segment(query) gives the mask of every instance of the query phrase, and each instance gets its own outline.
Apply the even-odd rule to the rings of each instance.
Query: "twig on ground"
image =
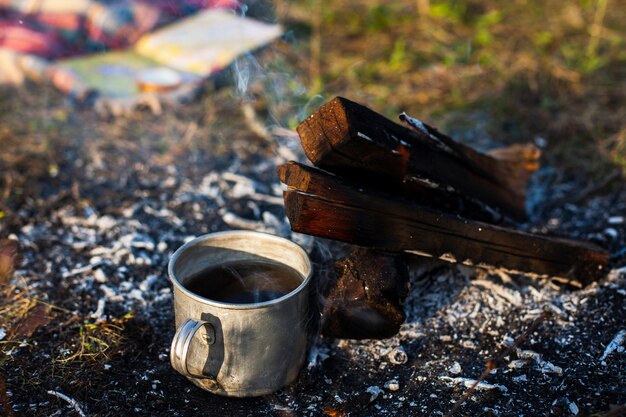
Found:
[[[454,405],[452,408],[444,417],[451,417],[469,397],[476,389],[479,384],[490,374],[492,370],[497,368],[500,363],[514,350],[522,344],[542,322],[551,316],[551,313],[546,311],[534,320],[525,332],[516,339],[513,344],[512,344],[502,351],[496,358],[488,359],[486,364],[486,368],[480,376],[476,379],[474,383]]]
[[[3,374],[0,374],[0,402],[1,410],[5,416],[9,417],[13,417],[15,415],[13,412],[10,400],[7,393],[6,385]]]
[[[47,393],[65,401],[68,402],[81,417],[86,417],[86,415],[82,410],[79,405],[77,401],[60,392],[52,390],[48,390]]]

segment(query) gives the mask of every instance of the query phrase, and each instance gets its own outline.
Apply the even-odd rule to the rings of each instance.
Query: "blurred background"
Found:
[[[624,120],[625,78],[625,3],[617,1],[450,1],[419,0],[414,2],[385,1],[313,2],[299,5],[277,2],[277,16],[293,34],[295,40],[287,49],[290,64],[296,67],[310,99],[319,93],[321,102],[337,94],[354,98],[393,118],[402,110],[426,120],[456,138],[481,143],[538,140],[551,148],[547,155],[555,155],[580,170],[606,174],[600,166],[604,162],[624,168],[625,142]]]
[[[625,3],[617,0],[543,1],[518,0],[514,1],[329,1],[317,0],[293,2],[256,0],[235,6],[235,13],[282,25],[283,36],[263,48],[243,54],[236,62],[203,83],[201,94],[181,106],[173,106],[158,116],[141,110],[119,118],[97,115],[55,91],[48,82],[25,81],[21,86],[0,86],[0,138],[3,146],[4,198],[19,179],[11,160],[24,157],[23,163],[36,165],[29,176],[57,172],[64,159],[51,155],[74,141],[82,142],[78,149],[100,147],[113,139],[115,146],[137,148],[147,158],[171,158],[184,149],[194,152],[241,149],[236,140],[255,141],[253,131],[268,139],[273,127],[293,130],[299,122],[324,102],[339,94],[362,103],[394,119],[401,110],[421,118],[456,138],[482,148],[519,141],[534,141],[550,151],[543,153],[549,162],[557,158],[564,174],[582,182],[613,178],[626,167],[625,98]],[[17,196],[34,191],[17,187]],[[258,142],[259,147],[275,146],[270,143]],[[92,142],[93,135],[105,137]]]

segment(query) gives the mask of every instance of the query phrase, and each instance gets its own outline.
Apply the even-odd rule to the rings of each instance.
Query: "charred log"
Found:
[[[337,278],[333,283],[327,295],[322,317],[322,333],[328,336],[353,339],[380,339],[390,337],[397,333],[405,318],[403,304],[408,292],[408,273],[407,268],[398,255],[388,254],[362,248],[357,248],[350,255],[335,262],[334,267]]]
[[[311,167],[292,163],[280,166],[278,171],[281,180],[290,187],[284,194],[286,212],[294,231],[337,240],[358,245],[392,251],[415,251],[474,264],[483,263],[512,270],[559,277],[585,285],[604,276],[609,258],[609,253],[590,243],[527,233],[482,222],[474,221],[442,212],[345,180]]]
[[[460,193],[468,199],[480,201],[517,219],[525,218],[525,191],[528,178],[537,167],[538,149],[528,149],[526,162],[514,164],[476,151],[457,142],[428,125],[404,116],[404,120],[412,123],[412,129],[397,124],[368,108],[341,97],[337,97],[320,108],[299,125],[298,131],[306,156],[317,166],[349,178],[368,178],[368,182],[383,184],[387,188],[405,196],[420,195],[426,180],[437,186]]]

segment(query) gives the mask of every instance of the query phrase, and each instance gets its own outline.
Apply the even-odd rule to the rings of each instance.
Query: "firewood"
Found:
[[[279,166],[278,172],[280,179],[290,187],[284,194],[286,212],[293,230],[299,232],[359,245],[393,251],[414,251],[461,262],[476,264],[482,263],[512,270],[564,278],[574,283],[585,285],[604,276],[609,258],[609,253],[591,243],[527,233],[482,222],[470,220],[425,207],[398,197],[351,182],[320,170],[295,163]]]
[[[350,255],[335,262],[334,267],[337,278],[333,280],[330,288],[325,296],[326,300],[322,315],[322,334],[333,337],[355,339],[380,339],[392,336],[398,332],[406,317],[402,305],[408,293],[408,269],[398,255],[384,253],[369,249],[357,248]]]
[[[527,152],[528,163],[510,163],[505,159],[499,159],[476,151],[457,142],[424,123],[402,116],[404,120],[412,123],[412,129],[402,126],[363,106],[341,97],[337,97],[321,107],[299,125],[297,129],[306,155],[314,165],[349,178],[368,178],[369,182],[382,184],[395,193],[410,196],[428,181],[456,191],[471,199],[476,199],[517,219],[525,218],[525,198],[526,184],[530,175],[537,167],[538,149]]]
[[[415,201],[425,206],[433,208],[445,212],[458,214],[468,218],[497,224],[504,220],[502,215],[474,198],[470,198],[450,188],[431,180],[416,178],[410,181],[410,191],[404,190],[399,190],[383,178],[371,178],[367,177],[360,179],[365,182],[372,188],[376,188],[384,190],[390,190],[404,197]],[[408,191],[408,195],[404,193]]]

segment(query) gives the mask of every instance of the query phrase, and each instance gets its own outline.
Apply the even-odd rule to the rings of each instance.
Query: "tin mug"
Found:
[[[204,235],[191,240],[179,248],[169,260],[168,273],[174,289],[174,308],[177,331],[172,341],[170,356],[172,367],[202,389],[224,396],[245,397],[269,394],[295,381],[304,362],[307,347],[308,291],[312,273],[311,262],[306,252],[298,245],[286,239],[268,234],[248,231],[230,231]],[[224,264],[249,261],[270,262],[286,265],[298,272],[303,280],[294,290],[280,297],[257,303],[235,304],[217,301],[203,297],[189,290],[185,285],[198,273]]]

